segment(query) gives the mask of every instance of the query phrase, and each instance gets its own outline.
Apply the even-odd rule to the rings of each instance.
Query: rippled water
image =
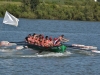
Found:
[[[43,52],[39,54],[35,50],[29,49],[16,50],[14,45],[11,47],[0,47],[0,75],[100,75],[100,70],[99,72],[100,64],[99,66],[100,59],[99,61],[100,55],[99,53],[97,54],[90,51],[81,50],[77,49],[68,48],[66,52],[64,53]],[[27,19],[20,19],[18,27],[11,26],[2,24],[2,22],[3,18],[0,18],[0,41],[7,40],[5,41],[15,42],[20,41],[24,41],[24,39],[29,33],[34,34],[32,33],[42,34],[54,37],[58,37],[59,35],[64,34],[67,39],[71,40],[67,43],[65,44],[79,44],[96,46],[100,51],[100,45],[99,47],[100,41],[100,22],[96,22],[80,21],[75,21],[57,20],[45,20]]]

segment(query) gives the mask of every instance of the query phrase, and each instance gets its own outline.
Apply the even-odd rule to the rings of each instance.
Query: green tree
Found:
[[[25,11],[27,11],[27,13],[30,8],[30,0],[22,0],[22,5],[23,11],[22,9],[23,13]]]
[[[39,0],[30,0],[30,7],[32,10],[36,10],[35,9],[39,3]]]
[[[35,10],[35,9],[39,3],[39,0],[22,0],[23,5],[23,9],[26,10],[30,8],[31,10]]]

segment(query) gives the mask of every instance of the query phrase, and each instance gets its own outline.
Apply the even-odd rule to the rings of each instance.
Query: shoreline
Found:
[[[93,20],[90,21],[86,20],[88,21],[82,20],[69,20],[57,19],[44,19],[32,18],[17,18],[20,19],[24,19],[37,20],[49,20],[62,21],[73,21],[86,22],[100,22],[100,21],[91,21]],[[5,17],[0,17],[0,18],[4,18]]]

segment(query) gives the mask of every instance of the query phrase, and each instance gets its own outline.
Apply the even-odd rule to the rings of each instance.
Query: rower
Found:
[[[64,38],[64,35],[61,35],[59,38],[61,42],[68,42],[69,40]]]
[[[49,45],[52,47],[53,46],[53,42],[52,37],[49,37]]]
[[[44,42],[44,46],[46,47],[50,47],[49,43],[49,39],[48,36],[46,36]]]
[[[54,42],[54,46],[58,46],[61,45],[61,42],[66,42],[70,41],[66,39],[65,40],[64,35],[62,35],[58,37]]]

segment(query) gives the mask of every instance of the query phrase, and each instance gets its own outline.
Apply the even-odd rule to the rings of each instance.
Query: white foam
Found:
[[[37,57],[34,55],[23,55],[19,57],[29,57],[27,58],[33,57]]]
[[[68,56],[72,54],[73,53],[67,51],[64,53],[52,53],[54,52],[45,54],[41,55],[43,54],[38,54],[37,57],[59,57],[64,56]]]
[[[25,47],[21,46],[16,46],[16,49],[19,50],[23,49]]]
[[[1,49],[3,50],[0,50],[2,52],[10,52],[7,50]]]
[[[73,53],[67,51],[64,53],[57,53],[49,52],[51,53],[41,54],[37,53],[34,55],[22,55],[18,57],[24,57],[28,58],[35,57],[58,57],[65,56],[69,56]]]
[[[1,52],[11,52],[15,49],[0,49]]]

